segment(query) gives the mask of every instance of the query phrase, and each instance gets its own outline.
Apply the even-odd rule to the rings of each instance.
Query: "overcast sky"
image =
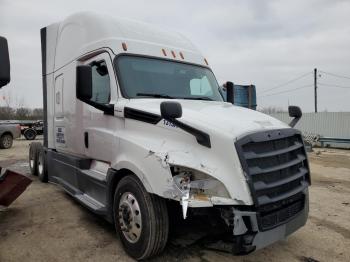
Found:
[[[306,0],[280,1],[198,1],[192,0],[182,1],[178,0],[118,1],[83,1],[61,0],[53,2],[46,0],[0,0],[0,34],[8,38],[10,51],[12,82],[0,91],[0,105],[3,96],[11,94],[13,101],[23,101],[24,105],[33,108],[42,106],[40,36],[40,28],[60,20],[73,13],[80,11],[92,11],[139,20],[157,25],[161,25],[180,32],[187,36],[202,52],[207,58],[220,84],[228,79],[237,84],[256,84],[259,108],[273,106],[286,108],[288,103],[301,106],[304,111],[312,111],[314,107],[313,90],[313,69],[316,67],[323,71],[343,76],[350,76],[350,1],[321,0],[317,1]],[[350,88],[340,88],[333,85],[350,87],[350,78],[341,78],[320,72],[319,82],[332,86],[319,85],[319,111],[350,111]],[[306,73],[305,77],[276,89],[271,89]]]

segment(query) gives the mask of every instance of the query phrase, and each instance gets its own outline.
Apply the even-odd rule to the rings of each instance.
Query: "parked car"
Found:
[[[6,149],[11,148],[13,143],[13,139],[19,138],[21,135],[21,128],[19,124],[12,124],[4,123],[0,123],[0,149]]]

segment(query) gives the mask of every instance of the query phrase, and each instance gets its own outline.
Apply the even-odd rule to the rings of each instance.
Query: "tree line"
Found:
[[[34,108],[34,109],[23,107],[15,108],[7,106],[4,106],[0,107],[0,120],[42,120],[43,118],[43,109],[41,108]]]

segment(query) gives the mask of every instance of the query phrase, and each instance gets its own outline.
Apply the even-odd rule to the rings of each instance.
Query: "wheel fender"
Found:
[[[114,168],[117,172],[124,169],[130,171],[138,177],[143,184],[147,192],[153,193],[154,192],[147,178],[140,168],[139,168],[133,163],[129,161],[123,160],[116,164]],[[107,181],[108,181],[112,178],[107,177]]]

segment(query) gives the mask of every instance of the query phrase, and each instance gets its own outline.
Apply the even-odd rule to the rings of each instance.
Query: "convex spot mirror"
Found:
[[[164,119],[169,120],[180,118],[182,115],[182,108],[180,103],[176,102],[164,101],[166,102],[162,102],[160,106],[161,115]]]
[[[7,39],[3,37],[0,36],[0,88],[6,85],[10,82],[10,64],[8,46]]]
[[[295,127],[295,126],[301,118],[302,116],[302,112],[300,108],[301,107],[295,106],[289,106],[288,108],[289,116],[294,118],[292,120],[289,125],[289,126],[294,127]]]
[[[302,114],[302,112],[300,108],[301,107],[295,106],[289,106],[288,108],[289,116],[292,117],[297,118],[301,118]]]

